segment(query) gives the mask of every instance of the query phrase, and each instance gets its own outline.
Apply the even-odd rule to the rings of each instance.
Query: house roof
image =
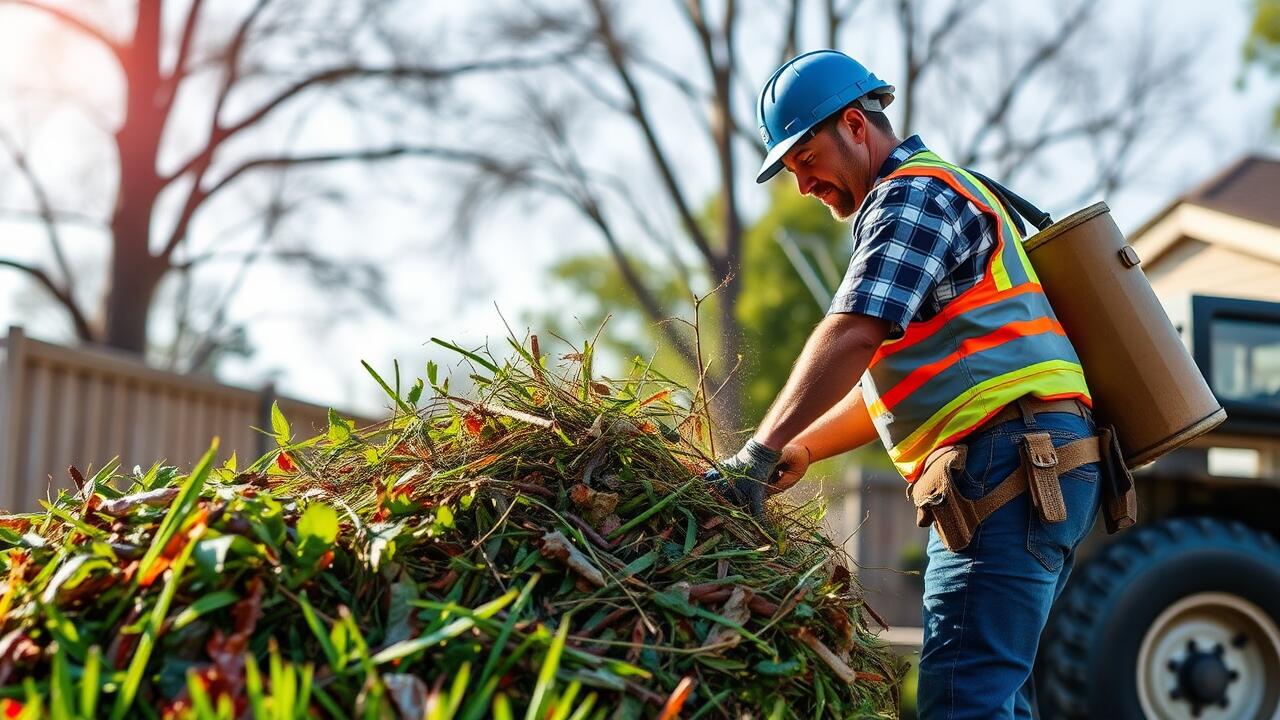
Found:
[[[1280,159],[1255,155],[1245,157],[1183,196],[1183,200],[1239,217],[1280,227]]]
[[[1251,154],[1242,158],[1175,200],[1127,237],[1149,268],[1183,239],[1190,238],[1204,242],[1221,244],[1248,255],[1280,264],[1280,158]]]
[[[1243,157],[1179,197],[1130,234],[1130,239],[1135,240],[1144,235],[1181,205],[1191,204],[1240,218],[1280,228],[1280,162],[1280,158],[1254,154]]]

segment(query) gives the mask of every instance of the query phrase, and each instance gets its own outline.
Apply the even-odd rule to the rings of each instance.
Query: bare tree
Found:
[[[539,55],[480,53],[443,60],[433,51],[445,40],[427,24],[404,26],[401,17],[421,17],[421,3],[380,0],[303,1],[275,0],[212,4],[201,0],[137,0],[128,33],[112,31],[114,18],[103,7],[71,9],[42,0],[0,0],[0,16],[8,23],[53,21],[66,33],[105,52],[124,88],[113,108],[94,109],[116,162],[110,199],[84,198],[83,206],[110,208],[104,215],[55,203],[45,178],[17,133],[0,128],[0,160],[6,157],[26,185],[28,203],[8,208],[6,219],[36,223],[47,240],[49,263],[34,263],[0,256],[0,270],[16,271],[35,281],[67,314],[78,338],[142,354],[147,347],[150,311],[162,279],[178,273],[176,333],[190,360],[202,365],[227,333],[226,305],[247,268],[264,257],[303,265],[315,276],[339,284],[380,285],[367,279],[378,269],[333,261],[310,249],[270,246],[283,219],[305,207],[342,198],[341,188],[287,193],[277,187],[247,223],[263,233],[251,249],[238,253],[239,270],[225,271],[205,328],[193,328],[180,299],[191,297],[191,280],[205,264],[229,260],[216,239],[192,248],[193,229],[218,200],[240,191],[256,195],[263,179],[290,177],[290,184],[306,170],[348,163],[369,164],[409,157],[475,160],[467,154],[389,131],[409,113],[424,118],[448,81],[464,77],[526,70],[568,60],[579,44],[564,34],[555,47]],[[323,97],[345,105],[354,123],[384,120],[378,131],[339,147],[299,146],[281,139],[280,127],[306,118],[307,107]],[[69,223],[97,225],[110,248],[110,266],[102,298],[86,298],[76,288],[86,280],[69,262],[62,232]],[[26,96],[16,90],[8,96],[20,106]],[[94,143],[94,138],[66,138],[69,143]]]
[[[549,194],[567,201],[593,228],[658,334],[693,368],[696,356],[689,337],[665,318],[680,310],[654,292],[659,280],[636,271],[634,257],[665,258],[671,272],[690,288],[706,291],[740,268],[747,213],[743,207],[762,151],[755,131],[754,98],[765,73],[780,59],[815,46],[840,46],[845,39],[894,36],[902,54],[898,75],[878,70],[898,87],[898,99],[890,111],[903,136],[922,127],[942,130],[929,141],[955,160],[1015,179],[1023,173],[1054,177],[1041,163],[1069,150],[1073,172],[1093,176],[1081,193],[1113,192],[1130,180],[1135,150],[1160,141],[1146,131],[1185,108],[1186,60],[1195,43],[1147,44],[1145,53],[1128,53],[1134,37],[1106,36],[1096,0],[1079,0],[1050,7],[1045,18],[1017,9],[1016,3],[970,0],[928,4],[906,0],[746,3],[676,0],[670,17],[654,20],[654,9],[604,0],[574,0],[561,3],[530,3],[499,18],[498,33],[509,42],[546,43],[550,38],[591,37],[590,49],[542,72],[538,93],[525,93],[518,126],[536,125],[539,141],[485,162],[466,188],[497,187]],[[716,354],[728,360],[712,370],[713,381],[721,381],[741,349],[738,298],[755,290],[738,281],[721,290],[715,301]],[[648,168],[621,168],[599,159],[600,146],[582,141],[592,124],[630,129],[645,151]],[[712,188],[693,187],[691,169],[709,162],[715,168]],[[722,409],[736,417],[739,389],[732,384],[720,395]],[[651,202],[676,222],[677,237],[659,231]],[[687,121],[670,122],[672,96],[687,102]],[[820,30],[812,45],[806,45],[805,27]],[[751,29],[752,46],[743,51],[744,28]],[[776,39],[771,49],[759,39],[771,31]],[[1027,18],[1015,28],[1007,21],[1018,14]],[[1096,156],[1090,169],[1077,158]],[[563,94],[552,102],[550,87]]]

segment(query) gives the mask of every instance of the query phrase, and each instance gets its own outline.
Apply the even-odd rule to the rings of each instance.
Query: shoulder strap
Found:
[[[1025,218],[1041,231],[1053,224],[1051,216],[1027,200],[996,181],[974,170],[965,168],[968,173],[983,183],[1009,211],[1018,227],[1019,233],[1024,234],[1020,219]],[[923,150],[910,156],[900,164],[898,170],[907,169],[921,162],[951,165],[931,151]]]
[[[1041,210],[1029,201],[1013,192],[999,183],[984,175],[973,170],[968,170],[970,174],[982,181],[1000,200],[1010,211],[1024,217],[1040,230],[1044,230],[1054,223],[1048,213]]]

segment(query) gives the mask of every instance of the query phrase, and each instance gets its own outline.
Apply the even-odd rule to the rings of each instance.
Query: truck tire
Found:
[[[1041,643],[1035,679],[1042,720],[1105,718],[1120,720],[1247,720],[1280,718],[1280,546],[1273,537],[1239,523],[1207,518],[1177,518],[1141,526],[1121,536],[1075,573],[1057,604]]]

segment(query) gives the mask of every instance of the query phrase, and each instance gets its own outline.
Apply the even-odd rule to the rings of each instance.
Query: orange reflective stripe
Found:
[[[1031,320],[1013,322],[985,335],[964,340],[956,350],[943,358],[915,369],[902,380],[881,396],[877,404],[890,410],[901,400],[963,358],[1022,337],[1050,333],[1065,335],[1065,331],[1054,318],[1045,317]]]
[[[884,343],[873,356],[869,365],[873,366],[882,359],[909,348],[930,337],[944,326],[947,322],[964,313],[1027,293],[1043,291],[1039,284],[1027,283],[1002,292],[997,292],[978,286],[962,293],[945,306],[938,314],[926,321],[909,324],[903,337],[897,340]],[[987,290],[986,292],[970,292],[978,289]]]

